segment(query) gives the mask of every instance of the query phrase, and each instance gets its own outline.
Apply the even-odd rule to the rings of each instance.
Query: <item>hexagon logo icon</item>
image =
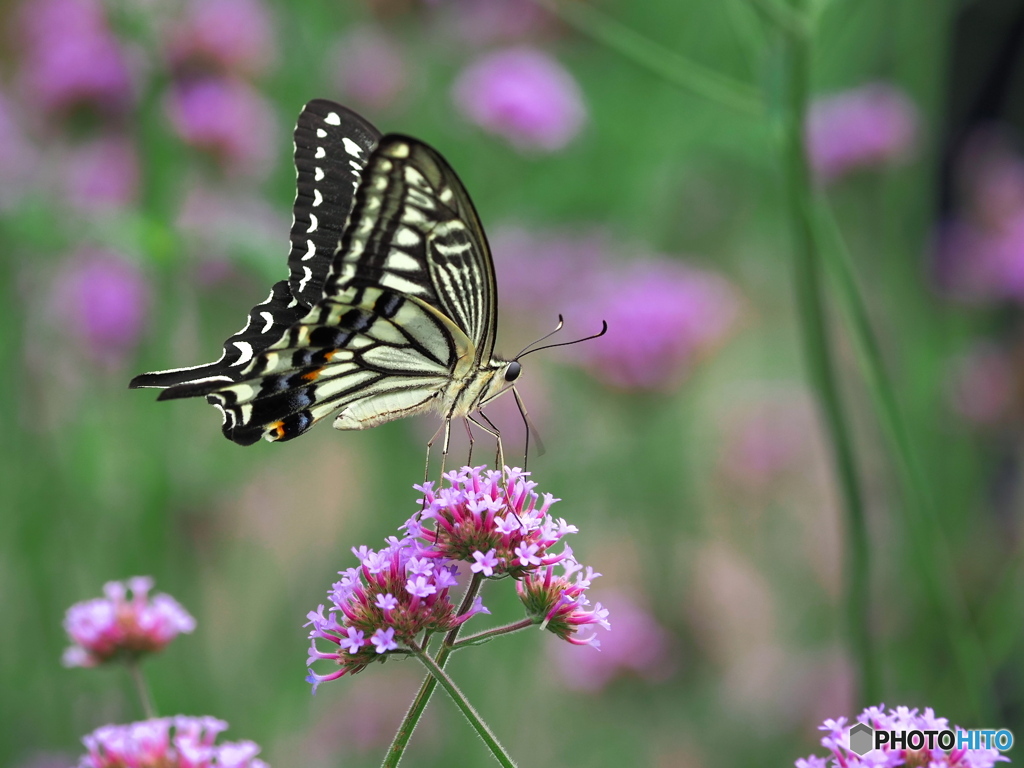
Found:
[[[859,723],[849,728],[849,741],[851,750],[858,755],[862,756],[873,749],[873,737],[874,729],[870,726],[864,723]]]

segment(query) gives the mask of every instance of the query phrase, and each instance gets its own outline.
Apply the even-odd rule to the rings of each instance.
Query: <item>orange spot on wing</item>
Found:
[[[321,367],[304,374],[300,377],[308,381],[313,381],[317,379],[324,367]]]
[[[282,421],[278,421],[271,424],[271,429],[275,431],[278,439],[282,439],[285,435],[284,422]]]

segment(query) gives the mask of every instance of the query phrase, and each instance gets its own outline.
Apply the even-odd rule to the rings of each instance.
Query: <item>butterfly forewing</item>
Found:
[[[225,341],[221,357],[216,361],[205,365],[141,374],[129,383],[132,388],[149,387],[168,388],[159,396],[161,400],[204,395],[228,383],[241,380],[246,365],[260,352],[282,337],[284,333],[308,311],[293,298],[287,281],[280,281],[274,285],[267,299],[250,310],[245,326]]]
[[[349,285],[379,285],[422,300],[452,320],[473,341],[476,361],[488,361],[493,350],[497,311],[495,281],[491,256],[474,208],[460,180],[438,153],[420,141],[400,135],[384,136],[365,167],[363,182],[358,189],[349,227],[325,287],[325,297]]]
[[[321,299],[324,282],[345,230],[363,169],[380,136],[376,128],[350,110],[327,100],[313,100],[306,105],[299,117],[294,135],[297,194],[294,206],[294,218],[290,235],[289,282],[293,295],[309,308]]]

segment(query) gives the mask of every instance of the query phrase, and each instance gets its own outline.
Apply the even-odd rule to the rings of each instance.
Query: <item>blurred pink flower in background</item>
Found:
[[[805,457],[815,428],[814,413],[808,402],[794,390],[769,393],[754,402],[731,404],[728,413],[722,421],[723,439],[721,454],[721,469],[730,486],[734,484],[747,490],[761,493],[782,474],[793,469],[806,467]]]
[[[166,105],[173,127],[185,142],[211,155],[229,172],[251,177],[259,177],[268,172],[276,153],[277,126],[273,108],[261,94],[246,82],[235,78],[208,77],[176,84],[167,95]]]
[[[360,24],[348,28],[343,36],[335,43],[329,56],[331,81],[336,89],[346,100],[373,110],[383,110],[392,104],[408,85],[408,67],[402,46],[396,38],[379,26],[370,24]]]
[[[542,325],[555,319],[558,312],[566,307],[570,296],[583,290],[589,276],[600,273],[610,260],[610,244],[608,235],[599,228],[578,231],[564,230],[539,231],[524,226],[504,225],[493,229],[488,238],[494,258],[499,290],[499,307],[519,315],[538,316]]]
[[[573,356],[597,378],[614,387],[641,390],[670,390],[684,379],[698,358],[724,340],[738,318],[740,302],[734,287],[720,275],[690,267],[678,261],[647,259],[604,271],[591,294],[581,301],[574,315],[596,330],[604,319],[608,324],[608,333],[603,337],[571,348]]]
[[[4,181],[0,186],[0,211],[10,208],[19,201],[32,183],[36,173],[39,157],[38,151],[28,139],[21,122],[21,116],[15,103],[4,94],[0,93],[0,177]]]
[[[948,392],[952,409],[965,421],[978,425],[992,425],[1003,421],[1009,414],[1014,404],[1016,377],[1012,361],[1006,351],[992,344],[980,343],[952,363],[948,383]]]
[[[516,47],[485,54],[467,67],[458,77],[453,86],[452,93],[455,104],[466,118],[488,131],[504,138],[518,149],[553,151],[564,148],[581,131],[587,114],[580,88],[571,74],[555,59],[547,53],[529,47]]]
[[[636,601],[622,594],[602,593],[602,603],[616,619],[612,630],[601,635],[600,653],[582,653],[568,644],[549,644],[549,653],[553,659],[558,673],[568,687],[575,690],[597,692],[621,675],[636,675],[649,682],[662,682],[674,673],[676,666],[671,650],[671,636],[648,611],[638,605]]]
[[[69,202],[76,208],[86,211],[127,206],[137,198],[139,183],[139,158],[133,141],[128,136],[111,134],[71,148],[62,165],[64,193]]]
[[[824,182],[832,181],[855,169],[896,163],[907,160],[914,150],[919,138],[919,116],[915,105],[903,91],[889,83],[873,83],[816,99],[809,109],[806,128],[807,149],[812,168],[817,177]]]
[[[973,302],[998,301],[1024,301],[1024,159],[1013,150],[1008,139],[997,129],[989,127],[972,136],[958,162],[958,181],[962,199],[957,216],[940,228],[935,248],[936,277],[941,290],[952,298]]]
[[[56,279],[53,290],[54,315],[65,325],[64,330],[79,342],[87,354],[95,360],[113,366],[119,364],[136,346],[145,327],[150,300],[149,287],[136,263],[112,251],[84,247],[66,261]]]
[[[84,105],[113,109],[123,108],[133,101],[133,86],[127,57],[118,40],[109,27],[101,0],[31,0],[22,5],[21,29],[23,52],[20,75],[26,99],[50,111],[61,111]]]
[[[444,4],[453,11],[449,26],[461,40],[470,45],[480,46],[511,42],[539,35],[551,29],[552,17],[531,0],[455,0]]]
[[[103,586],[105,597],[77,603],[68,609],[63,625],[74,644],[64,651],[63,664],[70,667],[92,667],[122,656],[133,656],[160,651],[181,633],[191,633],[195,627],[195,620],[178,602],[168,595],[160,593],[150,597],[149,592],[154,585],[150,577],[134,577],[125,582],[109,582]]]
[[[267,764],[255,756],[261,751],[259,745],[249,741],[215,743],[217,736],[228,728],[228,723],[212,717],[194,717],[179,715],[175,717],[156,718],[124,725],[104,725],[82,739],[87,751],[78,764],[78,768],[267,768]]]
[[[175,70],[208,69],[247,76],[260,75],[269,69],[276,57],[273,23],[266,5],[258,0],[190,0],[179,23],[169,28],[166,45],[168,58]]]

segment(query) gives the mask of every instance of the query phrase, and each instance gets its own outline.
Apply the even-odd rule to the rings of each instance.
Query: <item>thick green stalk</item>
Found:
[[[879,701],[879,666],[871,632],[871,592],[869,539],[859,476],[847,419],[837,383],[829,336],[829,319],[824,303],[820,270],[820,250],[813,218],[814,189],[805,151],[804,129],[810,76],[811,36],[787,35],[787,61],[786,127],[784,139],[786,195],[792,230],[794,261],[793,278],[807,372],[826,426],[832,453],[832,460],[841,491],[846,528],[845,588],[846,632],[857,667],[857,702],[866,704]],[[794,12],[803,15],[806,11],[805,0],[794,0]]]
[[[431,674],[443,687],[485,743],[498,762],[506,768],[515,768],[515,764],[486,724],[451,679],[437,663],[427,653],[423,652],[417,656]]]
[[[923,582],[927,596],[941,617],[941,623],[949,637],[956,661],[964,681],[962,688],[980,722],[993,722],[989,702],[993,701],[987,662],[981,643],[967,613],[961,589],[950,568],[952,557],[930,494],[924,472],[919,463],[908,428],[887,373],[878,341],[873,331],[862,295],[857,286],[850,257],[840,230],[830,210],[823,204],[816,209],[815,224],[829,246],[823,249],[825,266],[837,292],[873,406],[889,444],[905,501],[906,528],[916,572]]]
[[[428,674],[399,727],[382,763],[382,768],[397,768],[410,739],[438,683],[437,678],[432,674]],[[434,659],[438,668],[443,669],[452,651],[462,625],[452,629],[445,638]],[[482,581],[481,574],[475,573],[460,605],[457,616],[469,610],[479,591]]]

